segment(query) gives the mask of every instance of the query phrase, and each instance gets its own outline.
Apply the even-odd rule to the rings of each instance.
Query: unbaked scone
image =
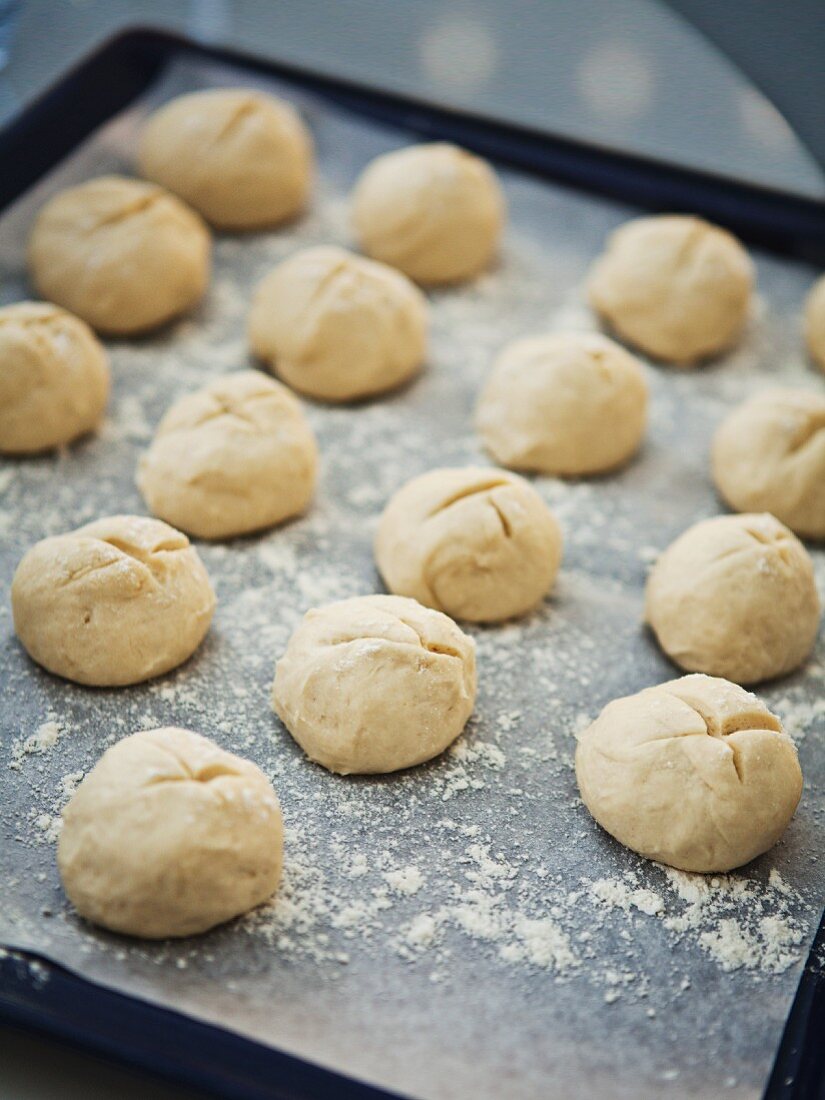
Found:
[[[350,599],[309,611],[291,637],[284,655],[277,663],[272,695],[273,707],[295,740],[312,760],[339,774],[391,772],[421,763],[441,753],[460,734],[472,711],[476,690],[475,644],[446,616],[403,597],[375,595]]]
[[[153,939],[199,934],[266,901],[277,888],[282,870],[283,826],[278,800],[269,780],[256,765],[221,749],[201,735],[177,727],[142,731],[119,741],[107,750],[81,783],[63,812],[57,859],[65,891],[78,912],[87,920],[116,932]]]
[[[410,480],[396,492],[382,514],[375,540],[376,563],[390,591],[462,620],[489,622],[520,616],[538,605],[552,587],[561,560],[562,538],[558,523],[538,493],[522,478],[491,467],[438,468]]]
[[[821,610],[811,559],[804,547],[786,526],[767,513],[715,517],[695,524],[671,544],[658,559],[647,581],[645,616],[665,653],[683,669],[722,677],[743,685],[785,675],[806,661],[816,640]]]
[[[28,257],[32,281],[41,295],[75,313],[100,332],[125,335],[154,328],[193,307],[203,295],[210,275],[210,234],[199,216],[173,195],[152,183],[107,175],[57,193],[40,211],[30,236]]]
[[[400,269],[417,282],[428,284],[450,283],[469,279],[488,267],[496,253],[506,215],[505,200],[490,163],[447,142],[414,145],[380,156],[369,164],[357,182],[353,195],[353,225],[361,247],[370,256]]]
[[[726,231],[694,216],[661,215],[638,218],[623,225],[608,238],[606,250],[591,269],[588,288],[591,305],[621,338],[654,357],[680,365],[689,365],[725,350],[736,342],[747,319],[754,276],[752,260],[737,239]]]
[[[825,274],[815,282],[806,298],[804,319],[805,323],[805,336],[807,348],[811,358],[821,370],[825,371]]]
[[[257,286],[247,325],[253,353],[268,364],[287,384],[312,397],[329,401],[350,401],[394,389],[418,372],[426,354],[428,318],[427,302],[419,290],[402,274],[383,264],[368,260],[334,246],[321,246],[299,251],[280,264]]]
[[[622,844],[646,857],[690,872],[724,872],[740,866],[771,848],[780,839],[795,811],[802,791],[802,776],[795,747],[778,720],[755,695],[725,680],[694,674],[610,702],[594,722],[580,735],[576,752],[576,773],[582,800],[596,821]]]
[[[85,323],[56,306],[46,303],[22,302],[0,308],[0,452],[23,454],[44,451],[70,442],[96,428],[103,416],[110,390],[110,371],[105,350]]]
[[[138,166],[142,175],[178,195],[218,229],[243,230],[273,225],[299,213],[304,207],[311,184],[313,155],[310,135],[294,108],[285,101],[252,89],[211,89],[177,97],[154,112],[143,126],[138,147]]]
[[[801,536],[814,539],[825,539],[825,396],[814,390],[772,389],[760,392],[732,411],[717,429],[712,448],[713,479],[720,494],[733,509],[743,512],[768,511]]]
[[[568,333],[522,338],[506,346],[497,359],[483,390],[476,410],[476,426],[486,448],[499,463],[514,469],[536,471],[556,476],[585,476],[609,471],[625,463],[638,448],[646,427],[648,388],[642,366],[635,357],[603,335],[586,333]]]
[[[205,567],[186,536],[158,520],[140,516],[117,515],[95,521],[68,534],[41,540],[25,554],[15,572],[11,588],[12,609],[16,634],[32,659],[49,671],[77,683],[95,686],[118,686],[142,682],[177,667],[195,651],[209,628],[216,601]]]
[[[153,514],[191,535],[210,539],[227,538],[270,527],[304,511],[314,492],[317,464],[317,447],[313,433],[297,400],[285,387],[255,370],[221,376],[200,390],[179,399],[162,418],[151,445],[140,461],[136,483]]]

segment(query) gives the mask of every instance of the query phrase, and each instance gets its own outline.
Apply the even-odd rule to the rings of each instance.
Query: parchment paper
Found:
[[[422,1097],[755,1096],[766,1078],[822,900],[822,646],[803,672],[760,691],[798,740],[806,787],[798,814],[778,848],[732,877],[680,876],[636,858],[598,830],[578,800],[571,764],[575,733],[610,699],[676,675],[640,623],[644,578],[654,555],[692,522],[722,510],[709,479],[708,448],[713,429],[729,407],[772,382],[821,387],[801,348],[799,313],[813,270],[756,253],[760,301],[740,349],[697,372],[647,366],[653,394],[646,446],[626,470],[587,482],[535,481],[563,525],[566,551],[558,585],[543,609],[519,623],[470,630],[478,641],[480,685],[475,717],[452,753],[401,776],[340,779],[307,762],[269,709],[273,664],[306,608],[337,598],[381,590],[370,552],[375,520],[388,497],[407,478],[434,466],[486,461],[471,428],[475,395],[495,353],[510,338],[530,332],[597,326],[583,303],[582,281],[607,232],[636,211],[502,170],[512,220],[499,267],[471,287],[431,294],[434,334],[426,372],[405,391],[348,409],[308,405],[324,458],[317,500],[305,518],[262,536],[199,548],[219,594],[218,611],[205,645],[183,669],[152,684],[116,691],[82,689],[53,678],[30,663],[14,637],[7,593],[16,563],[33,541],[116,511],[146,511],[133,481],[136,461],[168,403],[222,372],[248,367],[244,319],[251,289],[278,259],[309,243],[349,242],[345,195],[369,158],[413,139],[264,82],[300,104],[316,138],[320,179],[311,213],[276,233],[216,237],[213,286],[198,312],[150,338],[109,343],[115,388],[105,430],[60,454],[0,465],[1,826],[0,942],[33,948],[92,979],[189,1013],[370,1081]],[[60,889],[53,846],[65,798],[110,742],[135,730],[166,724],[186,725],[253,759],[273,777],[288,825],[286,881],[272,907],[195,940],[145,945],[93,929],[75,918]],[[243,73],[178,64],[141,104],[115,119],[0,221],[2,301],[25,295],[24,244],[34,210],[56,189],[108,170],[128,171],[137,128],[149,107],[181,91],[213,84],[256,84]],[[812,549],[819,578],[825,576],[822,553]]]

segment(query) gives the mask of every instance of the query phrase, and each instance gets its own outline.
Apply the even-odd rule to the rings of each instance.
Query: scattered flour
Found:
[[[769,972],[782,972],[799,958],[799,947],[804,937],[804,931],[791,923],[788,919],[777,916],[766,916],[761,918],[755,931],[744,927],[734,918],[722,918],[716,927],[699,934],[699,943],[719,964],[725,972],[741,968],[758,969]]]
[[[12,744],[12,757],[10,766],[17,771],[22,766],[23,758],[30,755],[41,755],[53,749],[64,730],[56,719],[49,719],[41,724],[33,734],[24,739],[16,739]]]
[[[580,961],[572,949],[569,936],[550,918],[530,919],[519,915],[514,922],[514,932],[519,941],[519,948],[529,963],[544,969],[549,969],[562,973],[578,966]]]
[[[417,893],[424,884],[424,877],[417,866],[411,865],[407,867],[385,873],[384,877],[388,885],[393,892],[409,896]]]
[[[781,719],[784,729],[797,743],[803,740],[809,729],[816,723],[820,725],[825,714],[825,698],[819,698],[815,700],[794,700],[789,696],[784,696],[772,704],[772,708]]]
[[[42,841],[49,843],[55,843],[59,837],[62,826],[62,820],[59,814],[39,813],[34,820],[34,826],[39,830],[42,835]]]
[[[369,867],[365,853],[356,853],[351,860],[349,868],[349,878],[358,878],[362,877],[368,873]]]
[[[766,884],[737,875],[706,876],[679,871],[662,865],[659,870],[664,874],[666,893],[637,888],[635,873],[629,872],[622,878],[597,880],[589,884],[589,894],[608,907],[628,913],[634,908],[647,915],[660,918],[665,928],[679,939],[689,936],[726,971],[743,969],[771,973],[780,973],[796,962],[806,935],[806,922],[799,918],[800,898],[775,868],[771,870]]]
[[[403,940],[410,948],[425,950],[434,944],[438,929],[438,925],[435,917],[428,913],[419,913],[402,931]]]
[[[661,896],[649,889],[637,888],[633,889],[623,880],[600,879],[591,884],[590,891],[595,898],[609,905],[620,908],[626,911],[633,907],[646,914],[652,916],[661,913],[664,908],[664,902]]]

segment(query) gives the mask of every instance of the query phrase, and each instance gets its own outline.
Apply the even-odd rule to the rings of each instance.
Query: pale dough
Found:
[[[755,695],[725,680],[694,674],[612,701],[580,736],[576,753],[576,774],[582,799],[595,820],[620,843],[646,857],[690,872],[723,872],[741,866],[772,847],[780,839],[795,811],[802,791],[802,776],[795,747],[778,720]]]
[[[283,385],[253,370],[222,376],[198,391],[180,398],[162,418],[150,447],[140,460],[137,479],[139,488],[153,513],[181,530],[200,538],[226,538],[269,527],[304,511],[312,496],[316,480],[317,446],[312,431],[297,400]]]
[[[742,683],[752,683],[787,674],[808,659],[816,639],[820,616],[820,604],[811,560],[806,550],[789,529],[767,513],[715,517],[693,525],[663,552],[649,576],[646,592],[646,618],[666,654],[684,670],[702,672]]]
[[[64,810],[57,859],[65,891],[78,912],[89,921],[117,932],[152,939],[194,935],[241,914],[269,899],[279,884],[282,866],[283,830],[279,803],[269,780],[255,764],[223,750],[201,735],[176,727],[137,732],[109,748],[82,782]]]
[[[390,772],[416,765],[439,754],[460,734],[472,711],[476,692],[475,644],[447,616],[402,597],[377,595],[350,599],[309,611],[291,637],[284,656],[277,662],[272,705],[290,733],[311,759],[338,774]]]
[[[378,157],[368,165],[358,181],[352,198],[353,224],[360,245],[367,254],[399,269],[418,282],[426,284],[450,283],[469,279],[487,268],[495,256],[506,216],[505,199],[490,164],[453,144],[437,143],[413,145]]]
[[[104,413],[110,389],[110,371],[105,350],[85,323],[56,306],[44,303],[23,302],[0,308],[0,453],[35,453],[68,443],[98,427]]]
[[[713,441],[712,465],[715,484],[725,501],[737,511],[769,511],[803,538],[825,539],[825,396],[814,390],[771,389],[760,392],[732,411],[717,430]]]
[[[476,426],[487,450],[499,462],[508,467],[560,476],[584,476],[605,472],[624,464],[639,447],[647,421],[648,386],[639,360],[612,341],[598,334],[569,333],[522,338],[508,345],[499,356],[484,387],[476,411]]]
[[[243,230],[276,224],[299,213],[304,208],[311,184],[313,164],[311,136],[290,103],[258,91],[243,89],[213,89],[177,97],[150,116],[141,132],[138,153],[140,174],[177,194],[218,229]]]
[[[471,467],[435,469],[410,480],[395,493],[381,517],[375,541],[376,564],[391,592],[414,599],[454,617],[474,621],[496,621],[522,615],[540,603],[555,581],[562,553],[562,538],[558,523],[538,493],[521,477],[492,468]]]
[[[117,686],[137,683],[162,674],[182,663],[195,651],[209,628],[216,600],[204,566],[186,536],[158,520],[139,516],[116,515],[95,521],[68,534],[44,539],[36,544],[23,556],[10,587],[15,631],[30,656],[47,670],[67,679],[92,686]]]
[[[730,233],[695,216],[661,215],[638,218],[623,225],[609,237],[605,253],[594,263],[589,280],[589,297],[592,306],[623,339],[654,357],[686,366],[725,350],[736,342],[747,320],[754,277],[753,265],[745,249]]]
[[[419,371],[426,353],[428,320],[427,300],[403,274],[383,264],[368,260],[333,246],[320,246],[298,252],[279,264],[260,284],[255,293],[249,319],[249,338],[254,353],[272,367],[285,382],[307,395],[326,401],[347,401],[367,397],[397,387]]]
[[[807,349],[812,359],[821,370],[825,371],[825,276],[821,276],[813,285],[807,297],[805,305],[805,334]]]
[[[210,234],[198,215],[173,195],[153,184],[116,176],[104,176],[62,191],[48,201],[39,213],[29,240],[29,265],[33,283],[41,295],[75,313],[101,332],[124,335],[154,328],[194,306],[203,295],[210,277]]]

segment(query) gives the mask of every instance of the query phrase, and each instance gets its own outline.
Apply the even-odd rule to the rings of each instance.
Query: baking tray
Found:
[[[311,213],[276,233],[216,237],[214,284],[198,312],[150,338],[108,342],[116,384],[103,433],[57,455],[0,466],[0,706],[2,798],[0,941],[17,949],[2,960],[0,1006],[5,1017],[227,1095],[369,1095],[370,1085],[420,1097],[755,1096],[764,1086],[825,893],[820,853],[825,761],[822,745],[822,646],[803,671],[761,691],[797,740],[807,784],[797,816],[778,848],[732,876],[689,877],[640,860],[599,831],[577,799],[572,763],[574,735],[610,699],[675,675],[639,623],[644,579],[654,555],[691,522],[720,510],[708,477],[707,449],[714,426],[730,406],[767,384],[823,385],[803,357],[800,306],[816,271],[802,260],[825,258],[825,217],[822,205],[497,124],[141,30],[112,41],[0,137],[0,297],[11,302],[27,292],[22,258],[32,215],[51,192],[103,171],[128,170],[140,121],[158,103],[190,88],[239,83],[264,86],[297,102],[314,131],[321,177]],[[497,348],[523,332],[595,327],[581,295],[584,277],[607,232],[640,209],[693,209],[734,228],[756,249],[760,299],[745,340],[734,353],[694,373],[648,366],[653,413],[646,447],[623,473],[587,482],[534,481],[565,529],[565,557],[557,588],[545,607],[520,623],[471,630],[478,643],[480,684],[475,716],[452,752],[400,776],[340,779],[308,763],[269,710],[273,662],[307,606],[380,588],[369,545],[378,513],[398,484],[431,466],[486,461],[470,426],[475,395]],[[220,598],[206,645],[183,669],[152,684],[119,691],[87,690],[59,681],[29,663],[13,636],[7,591],[16,561],[32,542],[112,511],[145,511],[133,482],[134,465],[168,402],[220,373],[248,366],[243,325],[251,287],[274,263],[299,247],[323,241],[349,242],[346,193],[369,158],[420,137],[454,139],[497,160],[512,218],[500,265],[470,287],[432,293],[433,347],[423,376],[397,395],[351,408],[307,407],[324,455],[318,497],[307,517],[261,537],[199,547]],[[93,929],[77,919],[61,893],[52,851],[62,804],[108,743],[136,729],[171,723],[189,726],[254,759],[272,776],[282,801],[288,832],[285,883],[272,906],[197,939],[148,945]],[[825,590],[825,557],[812,547],[820,587]]]

